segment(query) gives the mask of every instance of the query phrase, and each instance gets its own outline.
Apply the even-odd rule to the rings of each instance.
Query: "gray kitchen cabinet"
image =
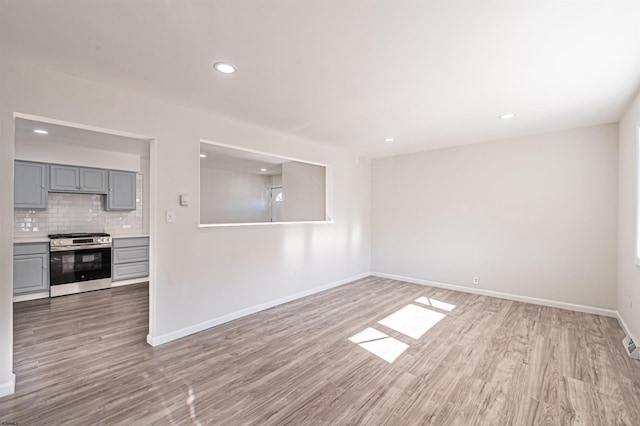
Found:
[[[107,193],[107,170],[101,169],[89,168],[61,165],[56,165],[52,164],[50,167],[50,191],[57,192],[81,192],[97,194],[103,194]]]
[[[15,161],[14,207],[24,209],[47,209],[47,192],[106,194],[105,209],[129,211],[136,210],[137,182],[137,172],[100,169],[66,165],[19,161]]]
[[[13,291],[15,295],[20,294],[49,290],[49,264],[48,243],[25,243],[23,244],[14,244],[13,271]]]
[[[23,209],[47,209],[47,164],[21,161],[15,161],[14,166],[14,208]]]
[[[128,238],[114,239],[112,245],[112,280],[116,281],[144,277],[149,275],[149,237],[138,237],[136,238]]]
[[[79,167],[67,166],[54,164],[50,164],[50,190],[56,192],[76,192],[80,190],[80,178]]]
[[[136,172],[108,170],[108,187],[106,210],[136,210]]]
[[[80,191],[96,194],[107,194],[107,170],[90,168],[80,168]]]

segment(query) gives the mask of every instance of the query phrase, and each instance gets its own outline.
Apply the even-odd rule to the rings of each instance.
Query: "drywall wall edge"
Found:
[[[15,374],[12,374],[10,381],[6,383],[0,384],[0,398],[14,393],[15,391],[15,386],[16,378]]]
[[[619,312],[617,312],[617,317],[618,321],[626,335],[630,337],[631,337],[634,342],[638,342],[634,336],[630,331],[630,329]]]

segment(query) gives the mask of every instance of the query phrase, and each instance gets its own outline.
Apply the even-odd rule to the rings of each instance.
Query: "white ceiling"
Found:
[[[617,121],[640,84],[640,1],[422,1],[288,0],[165,1],[1,0],[0,5],[0,50],[6,55],[192,107],[207,110],[328,144],[346,147],[362,155],[382,156]],[[225,75],[212,71],[212,63],[224,59],[238,66],[237,74]],[[518,115],[509,121],[497,119],[507,111]],[[394,143],[382,142],[388,136],[396,138]]]
[[[49,123],[45,123],[40,121],[20,118],[16,118],[15,123],[15,141],[16,145],[26,142],[48,143],[68,147],[74,146],[136,155],[144,159],[150,159],[150,148],[149,141],[105,133]],[[35,133],[35,129],[45,130],[49,133],[45,135]]]

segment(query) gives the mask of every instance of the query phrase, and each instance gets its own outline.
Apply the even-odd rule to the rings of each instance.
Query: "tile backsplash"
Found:
[[[57,233],[80,232],[104,232],[111,233],[123,230],[143,229],[143,176],[138,173],[136,184],[137,188],[136,211],[108,211],[104,209],[105,196],[96,194],[52,193],[48,193],[48,206],[46,210],[14,209],[14,235],[24,237]]]

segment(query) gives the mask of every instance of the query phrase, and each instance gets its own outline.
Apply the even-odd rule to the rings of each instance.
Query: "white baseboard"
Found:
[[[25,294],[13,296],[13,302],[19,302],[40,299],[49,298],[51,294],[47,291],[41,292]],[[127,280],[112,282],[112,288],[117,287],[140,283],[149,281],[149,276],[145,277]]]
[[[149,276],[145,276],[147,277],[136,278],[127,280],[117,281],[112,282],[112,288],[117,287],[123,286],[140,283],[149,281]]]
[[[157,346],[210,328],[233,320],[295,300],[308,296],[370,276],[370,272],[366,272],[351,277],[307,290],[254,306],[222,316],[155,337],[150,335],[147,336],[147,343],[152,346]]]
[[[15,391],[15,386],[16,378],[15,374],[12,374],[9,382],[4,383],[0,384],[0,398],[14,393]]]
[[[13,302],[19,302],[40,299],[47,298],[51,297],[49,291],[44,291],[46,292],[41,292],[33,293],[18,295],[13,296]]]
[[[533,304],[592,314],[616,318],[620,318],[617,311],[613,310],[569,303],[506,293],[489,290],[442,283],[420,279],[389,274],[376,272],[372,272],[371,275],[378,277],[391,279],[440,288],[469,293],[493,297]]]
[[[630,337],[631,337],[634,342],[638,342],[634,336],[631,332],[630,329],[618,311],[617,313],[617,317],[618,321],[626,335]]]

